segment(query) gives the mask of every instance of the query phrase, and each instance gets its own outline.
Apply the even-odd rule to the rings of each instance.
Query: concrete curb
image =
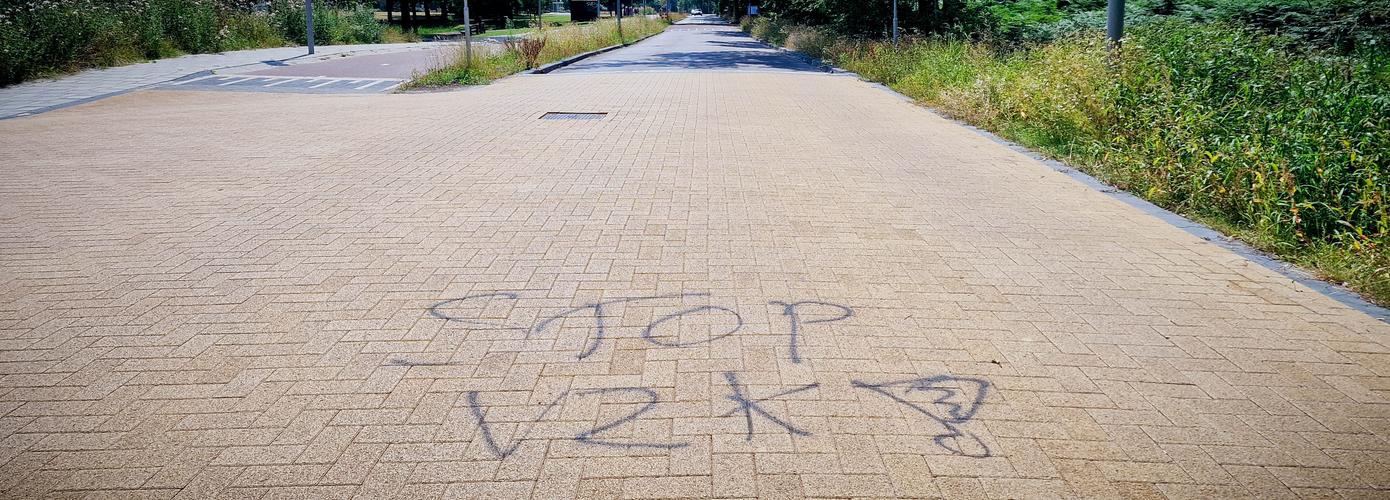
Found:
[[[622,48],[634,45],[640,42],[664,32],[664,31],[642,37],[626,44],[619,44],[580,54],[545,65],[525,73],[530,74],[547,74],[554,71],[591,57]]]
[[[983,129],[950,117],[880,83],[869,80],[854,72],[816,61],[829,72],[837,75],[852,76],[871,86],[997,143],[1040,162],[1054,171],[1075,179],[1088,187],[1142,211],[1203,240],[1225,249],[1357,311],[1364,313],[1384,323],[1390,324],[1390,309],[1370,302],[1354,291],[1320,279],[1304,269],[1247,245],[1243,242],[1102,181],[1077,169]],[[794,54],[807,60],[814,60],[810,56],[782,47],[776,47],[759,40],[759,42],[784,52]]]

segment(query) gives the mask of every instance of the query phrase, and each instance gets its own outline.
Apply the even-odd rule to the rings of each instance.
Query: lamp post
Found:
[[[1125,0],[1108,0],[1107,17],[1107,32],[1111,47],[1119,47],[1123,36],[1124,24]]]
[[[468,0],[463,0],[463,15],[465,23],[465,68],[471,68],[472,53],[471,52],[471,40],[472,38],[470,13]]]
[[[315,52],[314,27],[313,19],[314,15],[313,10],[313,0],[305,0],[306,18],[306,34],[308,54],[312,56]]]
[[[616,13],[617,29],[619,37],[620,44],[625,44],[625,38],[623,37],[621,19],[622,21],[622,5],[621,0],[616,0]]]
[[[899,23],[898,0],[892,0],[892,41],[895,48],[898,44],[899,40]]]

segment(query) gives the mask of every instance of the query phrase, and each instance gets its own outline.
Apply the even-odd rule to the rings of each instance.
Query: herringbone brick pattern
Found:
[[[0,125],[0,495],[175,497],[938,497],[1385,497],[1390,484],[1390,328],[855,79],[828,75],[712,72],[527,76],[460,93],[372,96],[143,92]],[[602,121],[538,120],[547,110],[608,112]]]

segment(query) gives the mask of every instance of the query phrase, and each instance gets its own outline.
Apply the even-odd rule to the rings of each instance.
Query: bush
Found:
[[[350,43],[363,44],[378,43],[382,39],[385,29],[385,25],[375,19],[375,9],[365,5],[358,5],[348,10],[334,11],[340,16],[340,23],[343,28],[344,37],[341,43]]]
[[[794,26],[787,29],[784,43],[787,48],[800,52],[817,59],[824,59],[835,40],[820,29],[802,26]]]
[[[219,16],[210,0],[151,0],[149,7],[152,11],[157,12],[165,37],[169,38],[173,45],[185,52],[194,53],[214,52],[220,50],[218,35],[222,26]]]
[[[275,28],[269,15],[262,13],[236,12],[226,16],[219,45],[222,50],[241,50],[245,49],[280,46],[285,44],[285,40],[281,32]],[[158,54],[150,57],[164,57]]]
[[[765,41],[770,44],[781,46],[785,44],[787,35],[785,24],[776,18],[764,16],[753,19],[749,32],[755,37]]]

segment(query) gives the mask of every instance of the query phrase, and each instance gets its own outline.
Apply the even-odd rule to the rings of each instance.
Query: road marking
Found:
[[[328,91],[349,92],[355,91],[376,92],[387,92],[405,83],[406,80],[395,78],[375,78],[284,76],[244,75],[207,75],[182,81],[170,82],[170,86],[194,83],[193,87],[204,86],[211,86],[241,88],[271,88],[288,84],[287,89],[324,89]]]
[[[170,84],[176,86],[199,81],[215,77],[217,75],[207,75],[205,76],[199,77],[187,80],[177,82]]]
[[[228,82],[218,84],[218,86],[224,86],[236,84],[244,82],[255,79],[257,77],[246,77],[248,78],[243,78],[239,80],[228,81]]]

